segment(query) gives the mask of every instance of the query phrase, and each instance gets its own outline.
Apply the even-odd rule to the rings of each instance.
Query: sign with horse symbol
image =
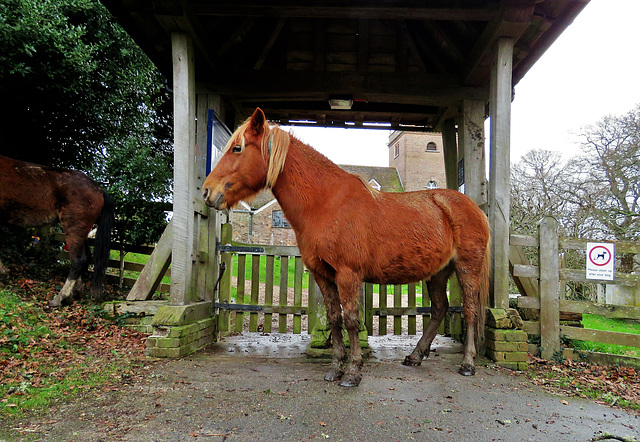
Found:
[[[586,277],[587,279],[614,280],[615,245],[611,243],[587,243]]]

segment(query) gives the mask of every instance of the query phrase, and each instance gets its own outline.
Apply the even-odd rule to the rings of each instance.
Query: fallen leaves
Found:
[[[640,371],[634,368],[618,366],[602,366],[578,361],[566,360],[561,363],[542,359],[535,357],[530,357],[529,364],[529,373],[533,383],[551,391],[567,395],[590,398],[597,397],[596,402],[604,403],[613,406],[618,406],[627,408],[640,409]],[[568,405],[569,401],[563,400],[562,405]]]
[[[119,327],[101,318],[95,305],[77,301],[70,306],[52,310],[47,305],[48,301],[57,290],[55,282],[38,282],[31,279],[20,279],[13,284],[11,292],[17,295],[19,304],[10,311],[5,310],[5,320],[2,324],[7,336],[15,336],[16,345],[11,348],[0,342],[0,346],[5,349],[0,360],[0,383],[9,397],[23,396],[33,389],[65,381],[72,370],[81,379],[101,372],[106,364],[117,363],[123,366],[117,376],[105,379],[107,383],[96,387],[114,389],[134,380],[135,373],[127,368],[131,362],[140,361],[144,356],[147,335]],[[94,387],[74,381],[64,387],[69,391],[85,391]],[[16,407],[11,403],[3,403],[4,407]]]

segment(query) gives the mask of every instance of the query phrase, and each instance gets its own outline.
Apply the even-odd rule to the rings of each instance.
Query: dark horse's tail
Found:
[[[94,253],[95,259],[93,277],[91,288],[91,294],[94,300],[98,300],[102,298],[103,283],[109,259],[112,227],[114,223],[114,201],[107,193],[103,191],[104,204],[99,218],[97,222],[97,229],[94,246]]]

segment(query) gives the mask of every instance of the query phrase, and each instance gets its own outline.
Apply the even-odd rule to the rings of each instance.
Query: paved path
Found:
[[[372,338],[372,355],[365,363],[362,383],[358,388],[346,389],[322,380],[328,363],[306,359],[303,355],[308,338],[274,334],[269,336],[247,334],[228,339],[190,357],[152,364],[145,382],[136,383],[118,391],[106,392],[60,408],[51,415],[20,424],[23,432],[36,440],[125,441],[287,441],[306,440],[351,441],[459,440],[470,441],[585,441],[603,434],[639,438],[640,418],[636,415],[579,399],[553,396],[533,385],[524,378],[488,365],[480,366],[475,377],[463,377],[456,373],[462,356],[460,345],[445,338],[437,337],[434,354],[419,367],[404,367],[400,362],[415,340],[406,336]]]

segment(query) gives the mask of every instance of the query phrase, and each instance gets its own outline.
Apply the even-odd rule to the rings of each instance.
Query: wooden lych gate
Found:
[[[141,2],[120,0],[101,0],[172,84],[174,103],[174,198],[172,229],[161,245],[164,254],[171,254],[171,290],[169,304],[154,315],[155,338],[148,340],[150,353],[158,355],[182,355],[216,338],[219,324],[212,318],[214,289],[219,275],[221,226],[228,216],[212,211],[202,203],[199,188],[207,173],[208,118],[212,109],[229,128],[233,128],[260,106],[268,117],[281,124],[368,128],[371,122],[392,130],[442,131],[447,187],[457,189],[464,182],[464,192],[488,212],[492,233],[491,307],[502,309],[508,308],[509,266],[509,215],[510,119],[513,88],[585,6],[586,0],[544,0],[528,1],[488,0],[448,8],[435,2],[377,2],[359,1],[328,5],[321,1],[274,1],[202,2],[195,0]],[[489,180],[486,179],[484,121],[490,117]],[[153,271],[148,271],[132,296],[137,299],[153,284]],[[167,265],[160,252],[149,267]],[[349,105],[335,108],[332,103],[338,98]]]

